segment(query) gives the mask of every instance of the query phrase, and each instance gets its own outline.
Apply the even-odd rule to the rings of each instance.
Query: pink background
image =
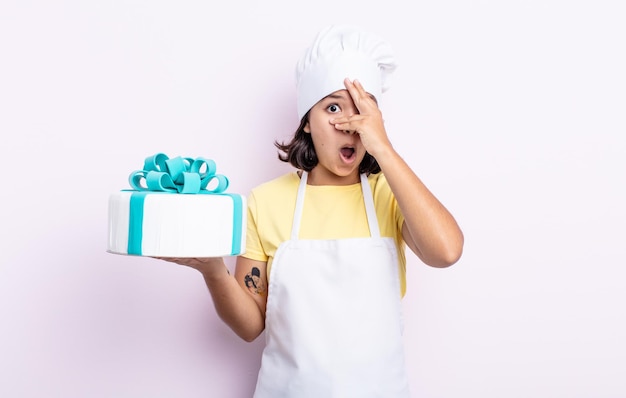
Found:
[[[382,105],[390,137],[399,152],[458,219],[466,235],[466,251],[458,264],[447,270],[430,269],[411,256],[408,261],[408,292],[404,301],[406,342],[411,383],[415,397],[625,397],[626,275],[626,192],[624,8],[619,1],[371,1],[260,2],[156,1],[7,1],[0,4],[0,164],[3,178],[0,221],[0,397],[250,397],[254,385],[264,338],[245,344],[218,319],[201,277],[195,270],[151,259],[106,254],[108,194],[126,188],[129,172],[141,167],[145,157],[161,151],[171,156],[210,157],[231,180],[231,192],[248,193],[252,187],[291,169],[277,160],[273,140],[287,138],[297,127],[294,98],[294,63],[319,29],[332,22],[348,22],[368,27],[390,40],[401,63]]]

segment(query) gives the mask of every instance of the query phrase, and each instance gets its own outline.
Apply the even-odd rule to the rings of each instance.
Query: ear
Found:
[[[308,121],[307,121],[303,128],[303,130],[305,133],[309,133],[310,134],[311,132],[310,125]]]

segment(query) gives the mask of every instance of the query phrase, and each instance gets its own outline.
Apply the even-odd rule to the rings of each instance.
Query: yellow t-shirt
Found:
[[[270,274],[271,264],[278,246],[290,238],[298,187],[301,180],[295,171],[255,187],[248,197],[248,216],[246,242],[246,252],[243,256],[250,259],[267,262],[267,275]],[[321,186],[307,185],[299,234],[299,239],[336,239],[366,237],[370,236],[360,183],[344,186]],[[402,297],[406,290],[406,274],[405,244],[402,238],[402,227],[404,220],[395,198],[383,174],[379,173],[369,175],[368,180],[372,190],[381,236],[394,238],[398,251],[398,263]]]

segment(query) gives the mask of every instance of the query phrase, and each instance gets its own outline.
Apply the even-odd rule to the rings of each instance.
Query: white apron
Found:
[[[266,342],[254,398],[364,398],[368,397],[401,398],[410,397],[405,369],[402,329],[401,300],[397,253],[393,238],[381,238],[370,187],[365,175],[361,175],[361,183],[371,237],[329,240],[298,240],[308,174],[303,172],[298,192],[291,238],[278,247],[271,269],[266,315]]]

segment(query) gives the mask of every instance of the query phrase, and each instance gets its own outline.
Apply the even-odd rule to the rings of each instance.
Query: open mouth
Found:
[[[355,155],[355,149],[352,147],[344,147],[340,149],[341,157],[346,161],[350,161],[354,159]]]

